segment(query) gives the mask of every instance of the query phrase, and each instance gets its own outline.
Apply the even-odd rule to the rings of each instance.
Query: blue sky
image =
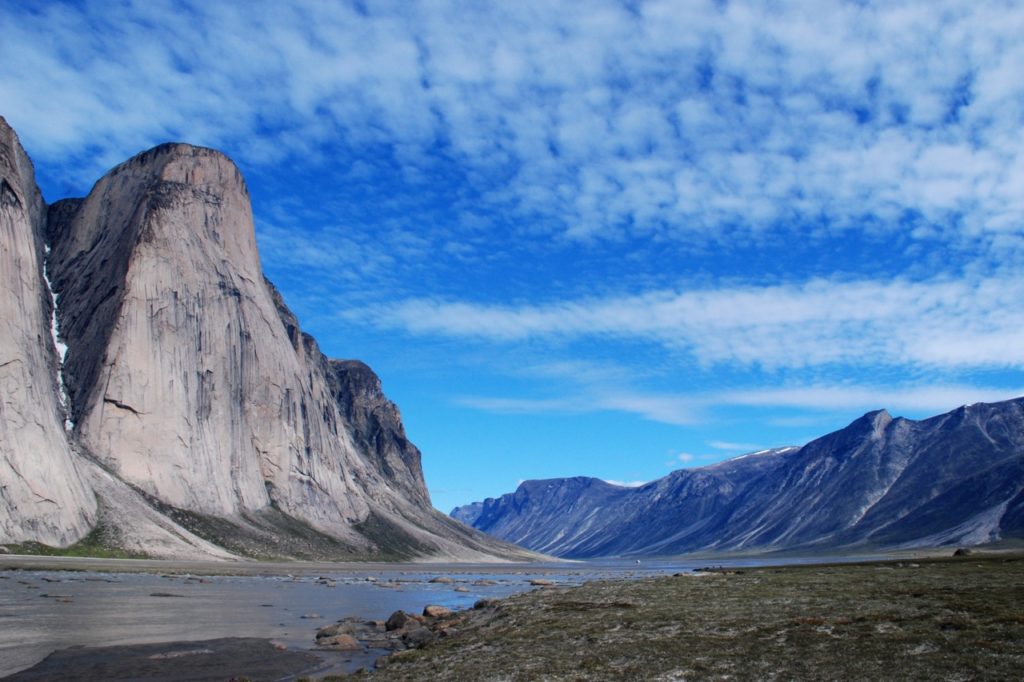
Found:
[[[264,269],[329,356],[361,358],[377,370],[424,456],[424,471],[437,508],[510,492],[521,479],[582,475],[634,483],[765,447],[803,443],[878,407],[913,418],[1024,394],[1024,40],[1024,6],[1014,2],[727,1],[629,2],[171,2],[136,2],[21,2],[0,4],[0,112],[14,126],[34,161],[47,201],[84,194],[103,171],[145,148],[173,139],[222,149],[240,165],[251,190]]]

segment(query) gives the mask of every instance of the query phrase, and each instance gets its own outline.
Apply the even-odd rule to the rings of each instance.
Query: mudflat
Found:
[[[54,653],[32,668],[5,678],[11,682],[94,682],[98,680],[145,680],[149,682],[216,681],[237,678],[272,680],[287,678],[298,672],[313,671],[322,665],[322,661],[312,653],[281,650],[266,640],[251,638],[224,638],[206,641],[67,649]]]
[[[379,661],[373,680],[659,680],[714,679],[885,680],[1019,679],[1024,666],[1024,554],[996,554],[937,560],[719,570],[635,580],[590,582],[577,587],[526,592],[467,612],[448,638]]]

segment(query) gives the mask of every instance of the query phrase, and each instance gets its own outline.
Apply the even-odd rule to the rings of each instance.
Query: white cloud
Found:
[[[680,425],[691,425],[696,419],[696,402],[690,397],[681,395],[647,394],[642,392],[607,387],[590,389],[553,398],[527,398],[472,396],[461,396],[454,399],[456,403],[470,408],[503,414],[535,414],[544,413],[577,414],[597,412],[618,412],[632,414],[653,422]]]
[[[558,398],[538,399],[523,398],[463,397],[457,401],[464,406],[491,412],[524,414],[557,413],[573,413],[578,414],[611,411],[633,414],[654,422],[686,426],[712,422],[717,411],[739,407],[796,409],[813,413],[861,413],[884,408],[895,414],[931,415],[950,411],[962,405],[980,402],[996,402],[1024,396],[1024,386],[1007,388],[970,385],[876,385],[841,382],[827,385],[799,384],[778,388],[755,387],[737,390],[672,394],[646,393],[636,389],[628,391],[631,398],[617,401],[609,396],[624,392],[623,388],[588,387]],[[817,426],[821,420],[805,414],[798,417],[777,417],[767,420],[771,424],[790,427]],[[717,450],[749,453],[764,446],[713,440],[707,444]],[[708,456],[683,452],[674,458],[685,463]]]
[[[1024,255],[1024,139],[1021,135],[1024,7],[1016,3],[910,2],[645,2],[630,8],[611,0],[586,3],[535,1],[474,6],[449,1],[362,6],[307,1],[239,3],[153,0],[123,3],[115,13],[96,3],[0,6],[0,103],[32,154],[80,183],[138,150],[173,137],[227,149],[245,165],[271,170],[313,158],[343,166],[337,181],[373,189],[374,167],[384,148],[417,192],[445,185],[462,220],[456,225],[418,227],[412,220],[361,232],[333,206],[316,216],[317,234],[301,230],[307,211],[280,198],[261,218],[260,242],[269,258],[330,276],[322,299],[332,305],[331,286],[364,283],[360,296],[351,296],[346,316],[409,332],[494,341],[606,339],[655,343],[698,364],[799,370],[846,365],[958,369],[1024,367],[1024,282],[1014,269]],[[902,233],[907,240],[938,243],[946,253],[980,254],[967,274],[938,262],[933,277],[800,279],[767,286],[716,285],[681,291],[661,282],[644,292],[570,299],[543,304],[489,305],[439,295],[382,306],[365,292],[382,285],[393,297],[397,271],[427,277],[432,254],[483,259],[498,215],[513,232],[556,235],[594,245],[635,236],[726,250],[776,232],[777,243],[841,237],[846,233]],[[706,400],[598,382],[577,396],[527,400],[468,399],[489,410],[620,410],[671,423],[692,423]],[[781,388],[743,399],[807,402]],[[416,215],[417,207],[387,195],[393,214]],[[864,402],[843,387],[822,400]],[[906,403],[938,405],[943,399],[904,394]],[[430,173],[440,167],[458,171],[438,183]]]
[[[753,452],[762,449],[760,445],[722,441],[709,441],[707,445],[718,450],[741,452]]]
[[[714,399],[722,404],[743,405],[762,407],[788,407],[815,410],[868,410],[885,408],[893,412],[908,411],[918,413],[939,413],[951,410],[962,405],[980,402],[995,402],[1024,396],[1024,386],[1013,388],[1001,388],[959,385],[915,386],[907,387],[891,386],[843,385],[811,385],[775,389],[766,388],[720,393]]]
[[[761,287],[748,286],[680,292],[660,290],[638,295],[558,302],[546,305],[507,306],[414,299],[370,311],[349,310],[345,315],[413,333],[506,342],[538,338],[609,338],[657,343],[705,364],[732,363],[769,368],[799,368],[855,363],[866,366],[973,367],[1024,367],[1024,344],[1019,343],[1020,328],[1024,327],[1024,279],[1014,274],[976,279],[934,279],[929,281],[821,280]]]
[[[407,166],[451,161],[483,195],[478,201],[574,239],[614,239],[633,233],[686,241],[775,230],[901,230],[907,210],[941,228],[953,247],[1020,251],[997,235],[1007,230],[1021,234],[1024,197],[1018,189],[1024,142],[1019,134],[1024,95],[1019,75],[1024,59],[1024,5],[924,0],[897,3],[799,2],[692,3],[648,2],[629,10],[618,2],[518,2],[471,7],[452,1],[354,6],[313,2],[272,3],[184,2],[127,2],[114,13],[95,3],[24,8],[8,2],[0,11],[0,97],[7,115],[34,153],[47,160],[77,159],[82,177],[170,136],[230,149],[247,163],[268,164],[321,153],[339,138],[358,154],[383,143]]]

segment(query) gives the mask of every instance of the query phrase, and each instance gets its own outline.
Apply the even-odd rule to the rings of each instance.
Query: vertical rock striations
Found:
[[[60,324],[69,347],[66,374],[76,432],[84,446],[125,480],[173,507],[216,516],[231,516],[271,505],[336,535],[351,535],[350,525],[367,516],[366,502],[357,492],[356,478],[368,476],[366,464],[352,446],[318,367],[319,352],[290,341],[260,269],[247,190],[234,164],[217,151],[170,143],[140,155],[110,171],[74,211],[63,211],[49,230],[54,238],[51,272],[60,298]]]
[[[44,273],[44,228],[46,208],[35,182],[33,167],[11,127],[0,117],[0,543],[36,541],[54,545],[67,545],[87,534],[96,516],[96,501],[77,468],[63,426],[65,418],[59,397],[59,363],[51,330],[52,301]]]
[[[379,379],[363,363],[326,359],[261,272],[247,187],[235,165],[219,151],[167,143],[135,157],[108,172],[84,199],[68,199],[46,207],[35,186],[30,163],[4,123],[2,206],[4,299],[0,376],[5,390],[0,430],[4,516],[3,544],[28,539],[64,546],[84,535],[96,521],[137,552],[157,545],[161,554],[224,556],[207,538],[244,554],[322,557],[440,555],[477,558],[521,552],[456,523],[432,509],[421,472],[419,451],[407,439],[396,407],[382,395]],[[69,350],[62,368],[72,432],[65,434],[50,326],[50,291],[43,275],[43,252],[48,252],[47,271],[57,294],[59,331]]]

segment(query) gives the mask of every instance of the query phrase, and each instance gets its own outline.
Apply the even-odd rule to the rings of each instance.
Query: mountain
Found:
[[[982,544],[1006,538],[1024,538],[1024,398],[993,404],[976,404],[921,421],[891,417],[886,411],[870,412],[845,428],[804,445],[754,453],[703,468],[680,470],[638,488],[625,488],[587,477],[524,482],[515,492],[454,509],[450,515],[481,530],[529,548],[559,556],[577,558],[625,555],[657,555],[705,550],[738,551],[806,550]]]
[[[32,539],[51,545],[66,545],[86,535],[97,518],[97,502],[82,477],[65,434],[63,410],[56,378],[59,361],[51,334],[53,303],[47,286],[44,265],[44,237],[47,208],[36,185],[33,166],[10,127],[0,117],[0,389],[0,542],[17,542]]]
[[[326,358],[261,272],[247,187],[235,164],[218,151],[181,144],[164,144],[126,161],[101,177],[87,197],[45,204],[35,183],[33,169],[12,129],[0,118],[3,321],[0,379],[5,388],[0,421],[0,544],[36,542],[63,547],[87,536],[136,552],[160,556],[440,557],[461,558],[524,556],[524,552],[460,525],[431,507],[415,446],[407,438],[397,409],[383,394],[379,379],[364,363]]]

